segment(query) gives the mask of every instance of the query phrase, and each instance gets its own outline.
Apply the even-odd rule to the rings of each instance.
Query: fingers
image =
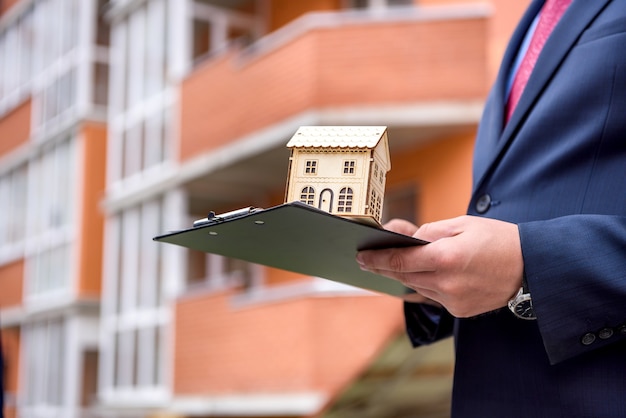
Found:
[[[405,276],[408,274],[430,272],[436,271],[437,257],[437,250],[432,242],[449,237],[455,236],[461,232],[460,224],[456,219],[425,224],[419,227],[407,221],[399,219],[395,219],[385,224],[385,228],[395,232],[420,238],[432,243],[428,245],[405,248],[393,248],[378,250],[360,251],[356,257],[361,269],[394,278],[401,281],[406,281]]]
[[[452,219],[430,223],[425,223],[419,227],[408,221],[401,219],[393,219],[384,225],[384,228],[391,231],[402,234],[415,237],[430,242],[443,238],[455,236],[462,232],[463,217],[459,217]]]
[[[365,250],[357,253],[356,260],[361,269],[385,275],[392,274],[396,274],[428,272],[434,271],[433,266],[429,265],[428,258],[423,255],[425,247],[430,244],[424,246],[420,246],[404,248],[393,248],[378,250]]]
[[[358,252],[357,261],[362,269],[397,280],[426,298],[442,304],[451,314],[461,317],[472,316],[505,306],[510,296],[521,285],[523,270],[523,260],[517,225],[502,221],[478,217],[465,216],[423,225],[417,229],[410,223],[395,221],[389,224],[389,228],[406,233],[414,232],[413,236],[431,242],[427,244],[408,248],[396,248]]]
[[[438,290],[437,273],[424,262],[424,258],[417,255],[423,246],[410,248],[362,251],[357,254],[357,261],[362,270],[387,277],[401,282],[405,286],[414,290],[434,304],[441,302],[441,295]]]

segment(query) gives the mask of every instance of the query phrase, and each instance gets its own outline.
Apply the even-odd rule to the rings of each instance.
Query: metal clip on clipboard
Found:
[[[263,210],[260,208],[250,206],[245,208],[235,210],[221,214],[217,215],[212,211],[208,214],[206,218],[199,219],[193,222],[193,227],[197,227],[210,225],[220,223],[225,221],[234,219],[254,213]]]

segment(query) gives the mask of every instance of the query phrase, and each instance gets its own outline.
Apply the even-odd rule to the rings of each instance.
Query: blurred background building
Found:
[[[412,351],[402,332],[402,306],[399,300],[312,278],[156,243],[150,239],[161,232],[187,227],[210,211],[220,212],[251,205],[265,207],[283,203],[288,160],[287,141],[300,125],[387,125],[393,166],[387,180],[384,218],[403,217],[419,223],[461,215],[469,198],[473,138],[487,92],[510,32],[528,1],[483,0],[0,0],[0,325],[5,364],[6,416],[30,418],[139,417],[386,417],[447,416],[453,359],[450,341]]]

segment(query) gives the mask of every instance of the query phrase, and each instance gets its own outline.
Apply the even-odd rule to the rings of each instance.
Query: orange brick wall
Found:
[[[0,266],[0,308],[14,307],[22,304],[23,287],[24,279],[24,260],[20,259],[11,263]]]
[[[181,159],[186,159],[208,149],[227,143],[234,138],[273,123],[292,114],[301,112],[309,106],[314,95],[314,75],[310,70],[314,64],[313,42],[310,37],[280,49],[269,58],[257,61],[252,65],[241,68],[234,67],[230,56],[204,66],[194,73],[182,85],[181,140]]]
[[[300,274],[287,271],[275,268],[265,267],[264,280],[264,285],[277,285],[295,281],[296,280],[301,280],[307,276]]]
[[[263,392],[336,391],[364,367],[384,341],[397,331],[401,323],[401,305],[399,300],[390,297],[312,298],[258,305],[237,309],[232,308],[229,294],[185,297],[176,305],[175,324],[174,393],[181,395],[198,394],[221,394],[259,391]]]
[[[402,314],[402,302],[398,299],[385,296],[368,298],[327,298],[313,299],[314,308],[313,327],[310,332],[317,340],[314,346],[316,363],[313,369],[316,381],[322,389],[335,393],[363,372],[372,362],[390,339],[402,329],[404,322]]]
[[[0,15],[4,14],[6,12],[12,7],[16,4],[20,2],[22,0],[0,0]]]
[[[30,132],[31,101],[29,100],[22,104],[0,119],[0,155],[10,152],[22,144],[27,142],[29,138]]]
[[[81,224],[79,230],[79,246],[80,255],[78,260],[79,266],[79,287],[78,291],[81,296],[92,296],[100,294],[102,264],[103,228],[104,219],[100,204],[104,194],[105,183],[106,151],[106,129],[103,124],[88,123],[83,126],[81,138],[82,142],[82,156],[79,160],[84,173],[81,193],[82,197],[81,206]]]
[[[265,308],[231,311],[227,295],[183,300],[176,306],[175,332],[176,336],[175,351],[174,392],[180,394],[203,394],[261,390],[270,392],[288,388],[295,391],[312,386],[310,364],[312,337],[303,326],[292,326],[306,319],[308,311],[306,302],[296,306],[292,304],[283,304]]]
[[[419,23],[400,23],[385,25],[350,26],[341,29],[341,36],[337,36],[336,31],[319,30],[319,57],[315,62],[318,76],[315,103],[321,106],[382,103],[401,103],[417,101],[482,98],[486,94],[487,82],[485,75],[485,55],[486,23],[480,20],[455,20]]]
[[[2,346],[2,353],[4,360],[5,373],[4,378],[5,385],[4,389],[6,393],[14,396],[17,394],[19,381],[19,371],[18,367],[19,363],[20,331],[18,328],[5,328],[1,330]],[[5,418],[12,418],[16,416],[15,408],[7,402],[4,410],[5,414]]]
[[[181,141],[180,155],[183,160],[215,148],[243,135],[275,123],[304,111],[331,106],[396,103],[449,99],[484,98],[487,89],[486,52],[486,22],[481,19],[451,22],[442,21],[422,24],[386,24],[336,28],[312,31],[275,51],[245,64],[240,63],[235,53],[201,66],[184,81],[182,88]]]
[[[419,193],[418,212],[420,222],[429,222],[465,214],[471,193],[471,169],[474,140],[474,130],[469,128],[467,133],[439,140],[392,156],[392,168],[388,176],[388,188],[398,185],[413,183],[418,186]]]
[[[490,0],[489,3],[493,10],[493,14],[489,21],[489,43],[488,47],[489,53],[489,80],[495,79],[502,55],[510,37],[519,19],[529,4],[530,0],[511,1],[509,0]],[[416,0],[415,3],[421,6],[476,4],[476,0]]]

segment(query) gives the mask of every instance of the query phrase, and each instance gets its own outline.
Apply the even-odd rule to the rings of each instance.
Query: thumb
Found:
[[[459,218],[454,218],[452,219],[422,224],[414,234],[413,236],[426,241],[433,242],[443,238],[447,238],[455,236],[462,232],[460,225]]]
[[[393,219],[386,223],[383,227],[388,230],[404,235],[413,236],[418,229],[418,227],[412,223],[408,221],[401,219]]]

